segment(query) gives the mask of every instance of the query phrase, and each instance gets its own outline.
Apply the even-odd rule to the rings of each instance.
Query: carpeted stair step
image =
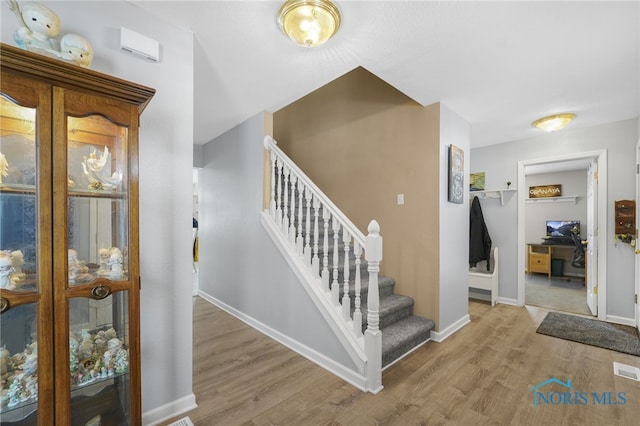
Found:
[[[378,277],[379,299],[394,293],[395,281],[393,278],[387,276],[379,275]],[[366,303],[368,294],[368,274],[361,277],[361,302],[362,304]],[[355,301],[355,284],[354,277],[351,276],[349,287],[349,292],[352,308]],[[339,295],[341,301],[344,293],[343,282],[340,282],[340,290]]]
[[[391,294],[380,298],[379,305],[379,328],[383,329],[412,315],[413,311],[414,302],[413,298],[407,296],[395,294]],[[363,316],[362,323],[362,331],[365,332],[367,321],[367,304],[363,303],[361,306],[361,311]]]
[[[436,326],[433,320],[413,315],[382,329],[382,366],[385,367],[417,346],[429,339],[431,330]]]

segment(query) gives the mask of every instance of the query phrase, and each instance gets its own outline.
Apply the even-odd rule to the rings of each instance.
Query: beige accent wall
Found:
[[[396,278],[396,293],[412,296],[415,300],[415,313],[438,321],[439,277],[439,138],[440,104],[422,106],[363,68],[358,68],[273,114],[274,138],[278,144],[299,166],[365,234],[370,220],[375,219],[379,222],[384,240],[384,257],[381,264],[381,273]],[[397,194],[404,194],[405,205],[397,205]]]

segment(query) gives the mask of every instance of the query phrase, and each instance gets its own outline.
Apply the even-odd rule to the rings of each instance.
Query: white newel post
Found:
[[[276,156],[274,152],[270,149],[271,165],[271,192],[269,206],[269,212],[272,219],[276,219],[276,194],[275,192],[277,176],[276,161]]]
[[[367,373],[368,385],[369,391],[375,393],[382,388],[381,378],[382,360],[382,335],[379,329],[379,297],[378,278],[379,266],[382,256],[383,240],[379,233],[380,229],[379,224],[373,219],[368,226],[368,233],[365,243],[365,258],[368,263],[368,268],[369,276],[367,326],[365,333],[365,350],[368,360]]]

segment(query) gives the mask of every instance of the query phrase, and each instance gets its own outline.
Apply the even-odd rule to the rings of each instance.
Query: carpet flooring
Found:
[[[545,276],[531,274],[526,276],[525,289],[525,304],[544,308],[552,310],[585,315],[590,315],[590,311],[586,302],[587,296],[586,288],[583,281],[579,280],[573,280],[569,281],[555,278],[549,279]]]
[[[634,327],[606,322],[572,315],[568,315],[555,312],[549,312],[536,331],[537,333],[612,350],[623,353],[640,356],[640,337],[636,328]]]

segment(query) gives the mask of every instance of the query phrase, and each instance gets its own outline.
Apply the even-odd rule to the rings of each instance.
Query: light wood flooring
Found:
[[[534,331],[548,311],[540,308],[498,305],[492,309],[487,303],[471,301],[469,307],[471,323],[441,343],[430,342],[383,373],[383,389],[377,396],[362,392],[198,297],[194,305],[194,358],[193,387],[199,407],[187,414],[196,426],[223,425],[451,425],[638,425],[640,421],[640,382],[613,375],[612,361],[640,367],[640,358],[538,334]],[[576,392],[586,392],[588,404],[541,404],[534,408],[532,387],[553,377],[565,382],[569,379]],[[612,392],[610,402],[622,402],[617,393],[622,392],[627,404],[592,404],[592,392]],[[561,393],[566,389],[557,384],[551,384],[540,390]]]

